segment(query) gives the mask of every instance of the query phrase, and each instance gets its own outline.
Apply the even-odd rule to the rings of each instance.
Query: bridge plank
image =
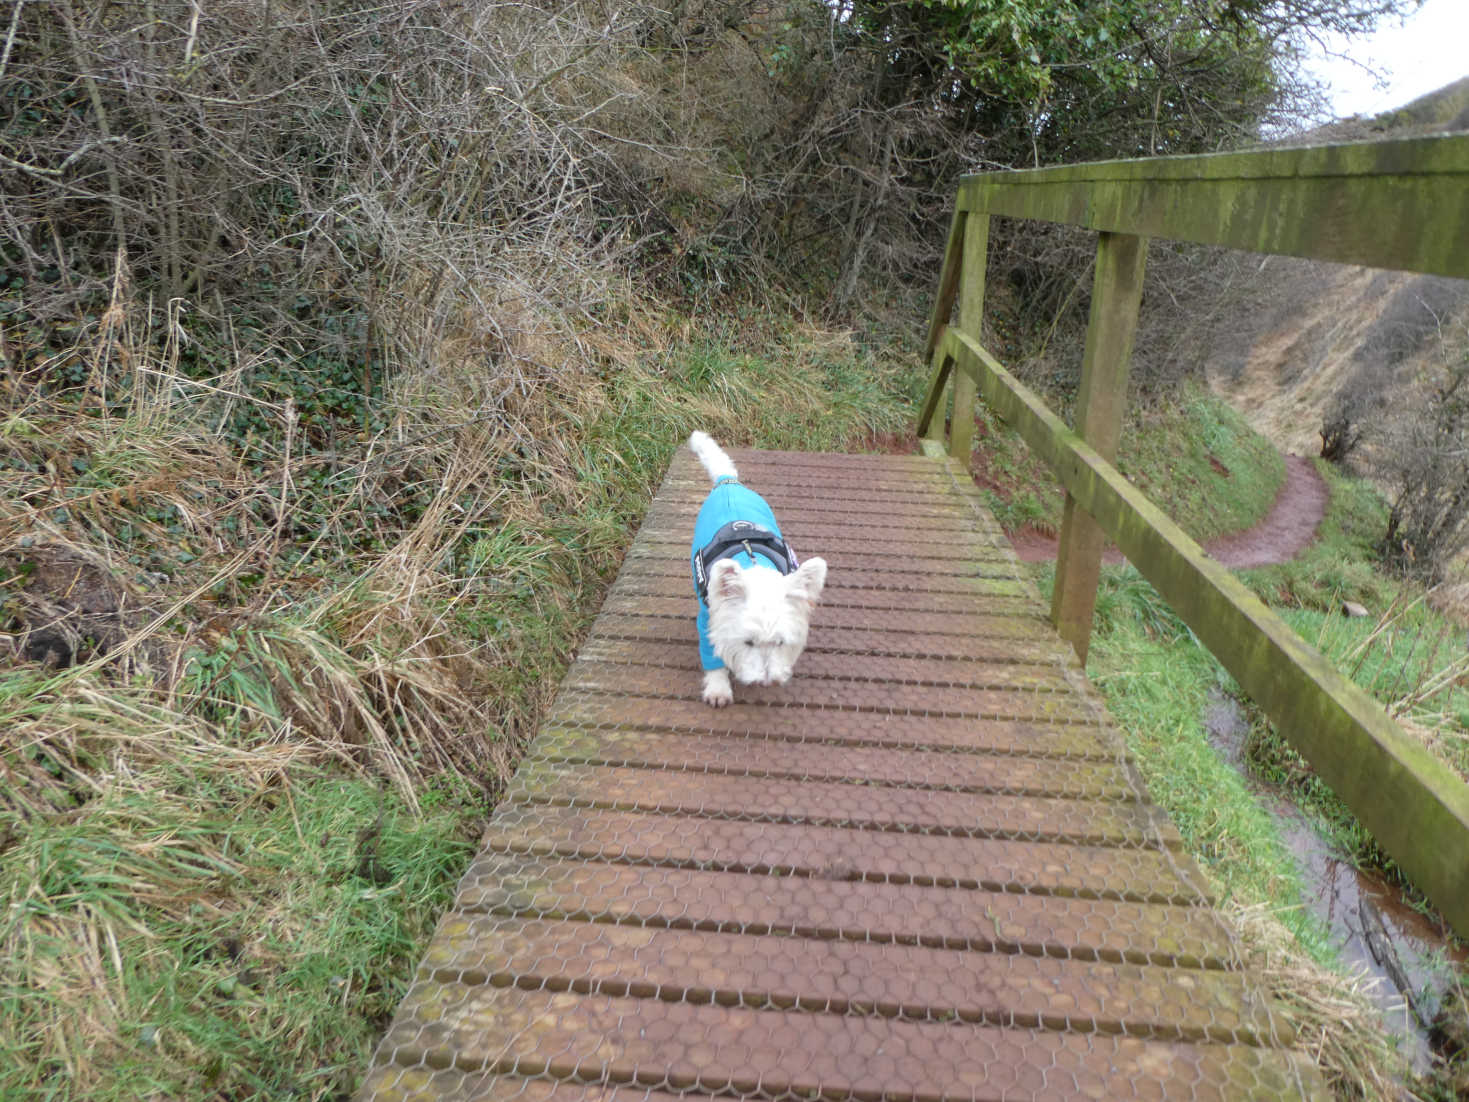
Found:
[[[1124,767],[1113,763],[859,747],[762,740],[739,740],[726,735],[671,734],[617,730],[581,730],[562,728],[549,730],[531,747],[530,757],[550,761],[777,778],[839,782],[859,776],[864,786],[880,783],[967,792],[999,791],[1053,794],[1073,798],[1126,801],[1135,798],[1134,780]]]
[[[488,850],[465,873],[454,907],[463,914],[491,913],[812,938],[834,938],[1065,958],[1227,970],[1236,967],[1234,943],[1227,928],[1204,902],[1166,903],[1052,894],[1044,884],[1007,882],[1004,890],[856,878],[873,874],[873,869],[850,869],[851,879],[832,879],[793,868],[783,875],[714,869],[565,859],[519,852]],[[1041,866],[1056,859],[1058,848],[1031,845],[1021,855]],[[1004,849],[1020,854],[1016,843],[983,845],[985,855],[998,858],[994,870],[1005,867]],[[1070,873],[1077,884],[1089,854],[1077,850]],[[1098,865],[1087,874],[1098,880],[1105,874]]]
[[[1023,788],[970,792],[895,787],[868,782],[793,781],[775,777],[640,769],[527,758],[507,790],[507,799],[564,803],[580,806],[773,821],[856,826],[865,829],[1014,837],[1046,837],[1081,844],[1145,846],[1153,840],[1151,817],[1135,803],[1022,794]]]
[[[986,661],[960,657],[908,656],[885,654],[848,654],[808,650],[800,662],[803,677],[909,681],[914,683],[1039,692],[1065,692],[1069,687],[1064,663]],[[629,667],[649,666],[694,673],[696,683],[700,670],[697,652],[680,643],[659,641],[598,639],[587,642],[579,657],[589,663],[601,662]]]
[[[664,813],[530,804],[504,804],[483,844],[490,851],[684,868],[714,869],[817,879],[859,880],[865,883],[903,883],[1149,903],[1198,904],[1207,898],[1197,877],[1170,851],[1083,844],[1048,837],[1008,838],[907,833],[820,824],[730,820]]]
[[[920,657],[990,663],[1042,664],[1050,668],[1076,668],[1074,652],[1037,624],[1029,637],[1013,634],[1007,638],[998,634],[1007,622],[991,617],[987,623],[995,625],[996,634],[941,634],[825,623],[825,611],[822,622],[812,626],[805,655],[834,654]],[[598,620],[594,637],[601,640],[665,640],[685,649],[697,645],[697,632],[691,616],[675,614],[674,625],[656,616],[607,612]]]
[[[548,729],[560,725],[736,735],[749,739],[807,740],[832,744],[868,744],[954,752],[967,750],[1046,757],[1080,757],[1098,760],[1116,760],[1120,749],[1115,733],[1100,726],[1041,724],[1021,719],[990,719],[976,724],[971,718],[833,709],[772,709],[739,701],[715,712],[698,701],[567,691],[560,696],[548,719]]]
[[[461,1068],[493,1068],[519,1075],[701,1090],[769,1098],[784,1096],[944,1102],[982,1098],[1071,1099],[1089,1097],[1123,1100],[1159,1098],[1183,1086],[1194,1099],[1298,1098],[1310,1072],[1290,1050],[1244,1045],[1164,1041],[1055,1029],[893,1019],[875,1015],[822,1013],[571,992],[451,983],[430,979],[414,984],[381,1045],[398,1063],[413,1066],[433,1059],[433,1053],[454,1052]]]
[[[1034,956],[861,939],[810,938],[626,924],[611,926],[565,919],[468,914],[445,923],[423,961],[421,973],[450,983],[576,991],[681,1001],[937,1021],[959,1021],[1184,1040],[1260,1044],[1270,1028],[1269,1010],[1248,976],[1231,971]]]

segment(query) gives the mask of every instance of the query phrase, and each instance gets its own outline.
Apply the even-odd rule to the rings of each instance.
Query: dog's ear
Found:
[[[734,599],[743,599],[746,593],[745,582],[741,565],[731,559],[720,559],[715,562],[710,570],[708,589],[710,605]]]
[[[807,560],[792,574],[788,576],[788,596],[794,600],[801,600],[813,605],[823,590],[827,574],[827,565],[823,558],[815,557]]]

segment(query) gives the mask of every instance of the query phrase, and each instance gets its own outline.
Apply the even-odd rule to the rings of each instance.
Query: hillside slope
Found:
[[[1241,301],[1219,308],[1204,345],[1205,374],[1210,386],[1245,414],[1251,425],[1290,454],[1318,454],[1324,418],[1343,406],[1368,433],[1363,442],[1370,446],[1414,400],[1422,373],[1437,363],[1469,321],[1469,282],[1271,256],[1261,262]]]
[[[1281,257],[1239,257],[1228,288],[1200,307],[1204,372],[1210,386],[1246,414],[1252,425],[1286,451],[1302,455],[1320,452],[1322,420],[1331,413],[1347,410],[1366,431],[1363,443],[1370,448],[1394,416],[1413,404],[1417,381],[1446,354],[1456,355],[1469,322],[1469,282]],[[1406,137],[1469,129],[1469,80],[1468,76],[1402,106],[1370,118],[1354,117],[1323,126],[1286,144]]]

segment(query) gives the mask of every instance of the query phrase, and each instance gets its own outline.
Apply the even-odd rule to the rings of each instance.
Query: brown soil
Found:
[[[1288,561],[1310,545],[1324,513],[1328,498],[1328,488],[1309,459],[1292,455],[1286,457],[1286,480],[1269,513],[1257,524],[1249,529],[1228,535],[1206,545],[1205,551],[1228,568],[1241,569]],[[1058,542],[1056,538],[1026,527],[1011,536],[1011,542],[1023,562],[1048,561],[1056,556]],[[1104,562],[1115,564],[1124,561],[1121,553],[1110,546],[1104,554]]]
[[[42,544],[28,549],[14,548],[0,555],[0,577],[10,576],[11,583],[0,596],[0,653],[53,667],[64,668],[108,653],[144,622],[154,610],[148,600],[121,584],[103,561],[79,549],[55,544]]]
[[[887,455],[912,455],[920,453],[920,440],[912,429],[901,431],[873,432],[860,442],[856,450],[862,453],[873,453]]]

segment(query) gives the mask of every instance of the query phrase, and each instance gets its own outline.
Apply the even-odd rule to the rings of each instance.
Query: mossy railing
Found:
[[[967,459],[972,445],[974,399],[979,395],[1052,467],[1066,491],[1051,619],[1086,661],[1104,540],[1110,538],[1165,598],[1462,937],[1469,937],[1469,787],[1421,745],[1143,496],[1112,466],[1120,431],[1148,240],[1155,237],[1469,279],[1469,134],[1267,151],[1099,163],[965,177],[960,186],[927,344],[932,376],[917,425],[932,449],[941,448],[947,383],[954,379],[949,454]],[[1082,226],[1099,232],[1094,287],[1073,431],[1010,374],[979,342],[990,215],[1030,218]]]

